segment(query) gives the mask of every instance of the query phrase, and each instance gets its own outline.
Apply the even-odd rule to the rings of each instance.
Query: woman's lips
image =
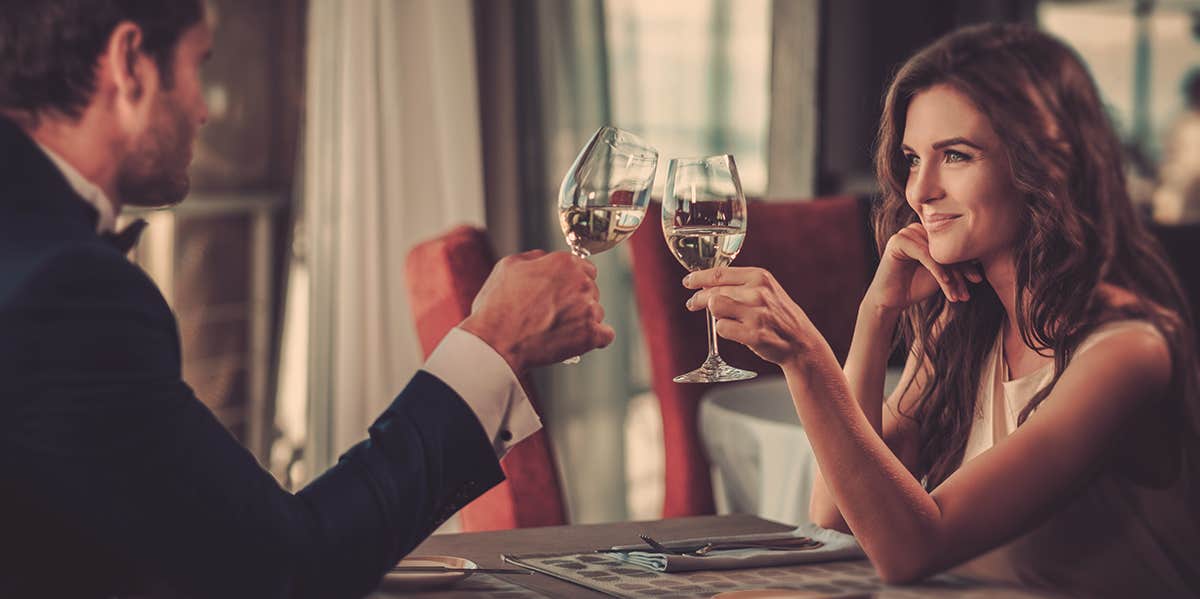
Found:
[[[931,216],[924,218],[924,226],[927,231],[931,232],[940,231],[952,226],[961,215],[948,215],[940,214]]]

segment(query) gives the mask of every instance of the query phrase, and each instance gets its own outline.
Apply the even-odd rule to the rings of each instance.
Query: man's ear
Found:
[[[143,50],[144,35],[138,24],[123,20],[114,28],[104,52],[100,58],[98,71],[97,92],[109,91],[113,93],[111,98],[121,114],[132,116],[144,110],[142,101],[151,87],[156,84],[156,67],[153,60]]]

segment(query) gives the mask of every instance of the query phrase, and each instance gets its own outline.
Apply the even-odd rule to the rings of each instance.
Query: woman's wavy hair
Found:
[[[1029,26],[991,24],[955,30],[916,54],[899,69],[886,94],[875,151],[875,166],[883,197],[874,213],[876,240],[880,253],[891,236],[918,218],[904,197],[909,170],[901,149],[908,107],[915,94],[942,83],[966,95],[991,123],[1008,156],[1012,181],[1021,202],[1024,235],[1015,240],[1014,254],[1018,303],[1016,325],[1027,345],[1054,357],[1054,379],[1022,410],[1017,423],[1022,424],[1054,387],[1080,342],[1101,323],[1128,317],[1148,318],[1164,333],[1171,347],[1173,364],[1172,393],[1180,394],[1175,402],[1179,410],[1196,387],[1195,350],[1188,302],[1158,243],[1141,222],[1127,194],[1120,146],[1091,76],[1076,53],[1060,41]],[[918,422],[920,467],[931,490],[960,466],[975,413],[980,375],[1006,315],[996,293],[985,282],[975,286],[968,302],[947,303],[941,293],[910,307],[904,315],[900,336],[926,370],[927,382],[908,417]],[[1117,310],[1097,293],[1102,281],[1127,289],[1138,297],[1141,304]]]

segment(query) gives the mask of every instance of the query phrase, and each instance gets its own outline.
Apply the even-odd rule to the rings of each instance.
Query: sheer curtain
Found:
[[[818,78],[821,16],[819,0],[773,0],[771,7],[770,106],[767,157],[767,185],[764,197],[788,199],[812,197],[816,191],[818,108]]]
[[[583,144],[603,124],[625,125],[611,120],[604,9],[602,0],[475,0],[484,145],[489,229],[499,251],[506,253],[527,248],[565,249],[556,211],[557,192],[563,176]],[[608,348],[587,354],[579,365],[555,365],[533,373],[542,396],[543,420],[549,430],[562,476],[571,522],[599,522],[625,519],[624,440],[623,428],[626,404],[632,392],[631,368],[635,318],[632,314],[632,289],[626,253],[618,249],[592,257],[599,270],[599,284],[607,321],[617,330],[617,340]]]
[[[472,6],[470,0],[313,0],[309,6],[307,83],[302,198],[286,310],[277,423],[281,435],[273,450],[273,469],[296,484],[329,466],[343,450],[365,437],[365,428],[401,389],[422,361],[406,298],[403,261],[410,246],[458,223],[483,224],[484,207]],[[303,451],[302,468],[287,464]]]

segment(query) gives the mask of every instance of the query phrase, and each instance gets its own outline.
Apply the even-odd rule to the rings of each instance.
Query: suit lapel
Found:
[[[33,141],[11,120],[0,117],[0,210],[21,212],[48,211],[53,213],[55,219],[66,225],[81,225],[94,233],[98,219],[96,210],[75,193],[59,170]]]

